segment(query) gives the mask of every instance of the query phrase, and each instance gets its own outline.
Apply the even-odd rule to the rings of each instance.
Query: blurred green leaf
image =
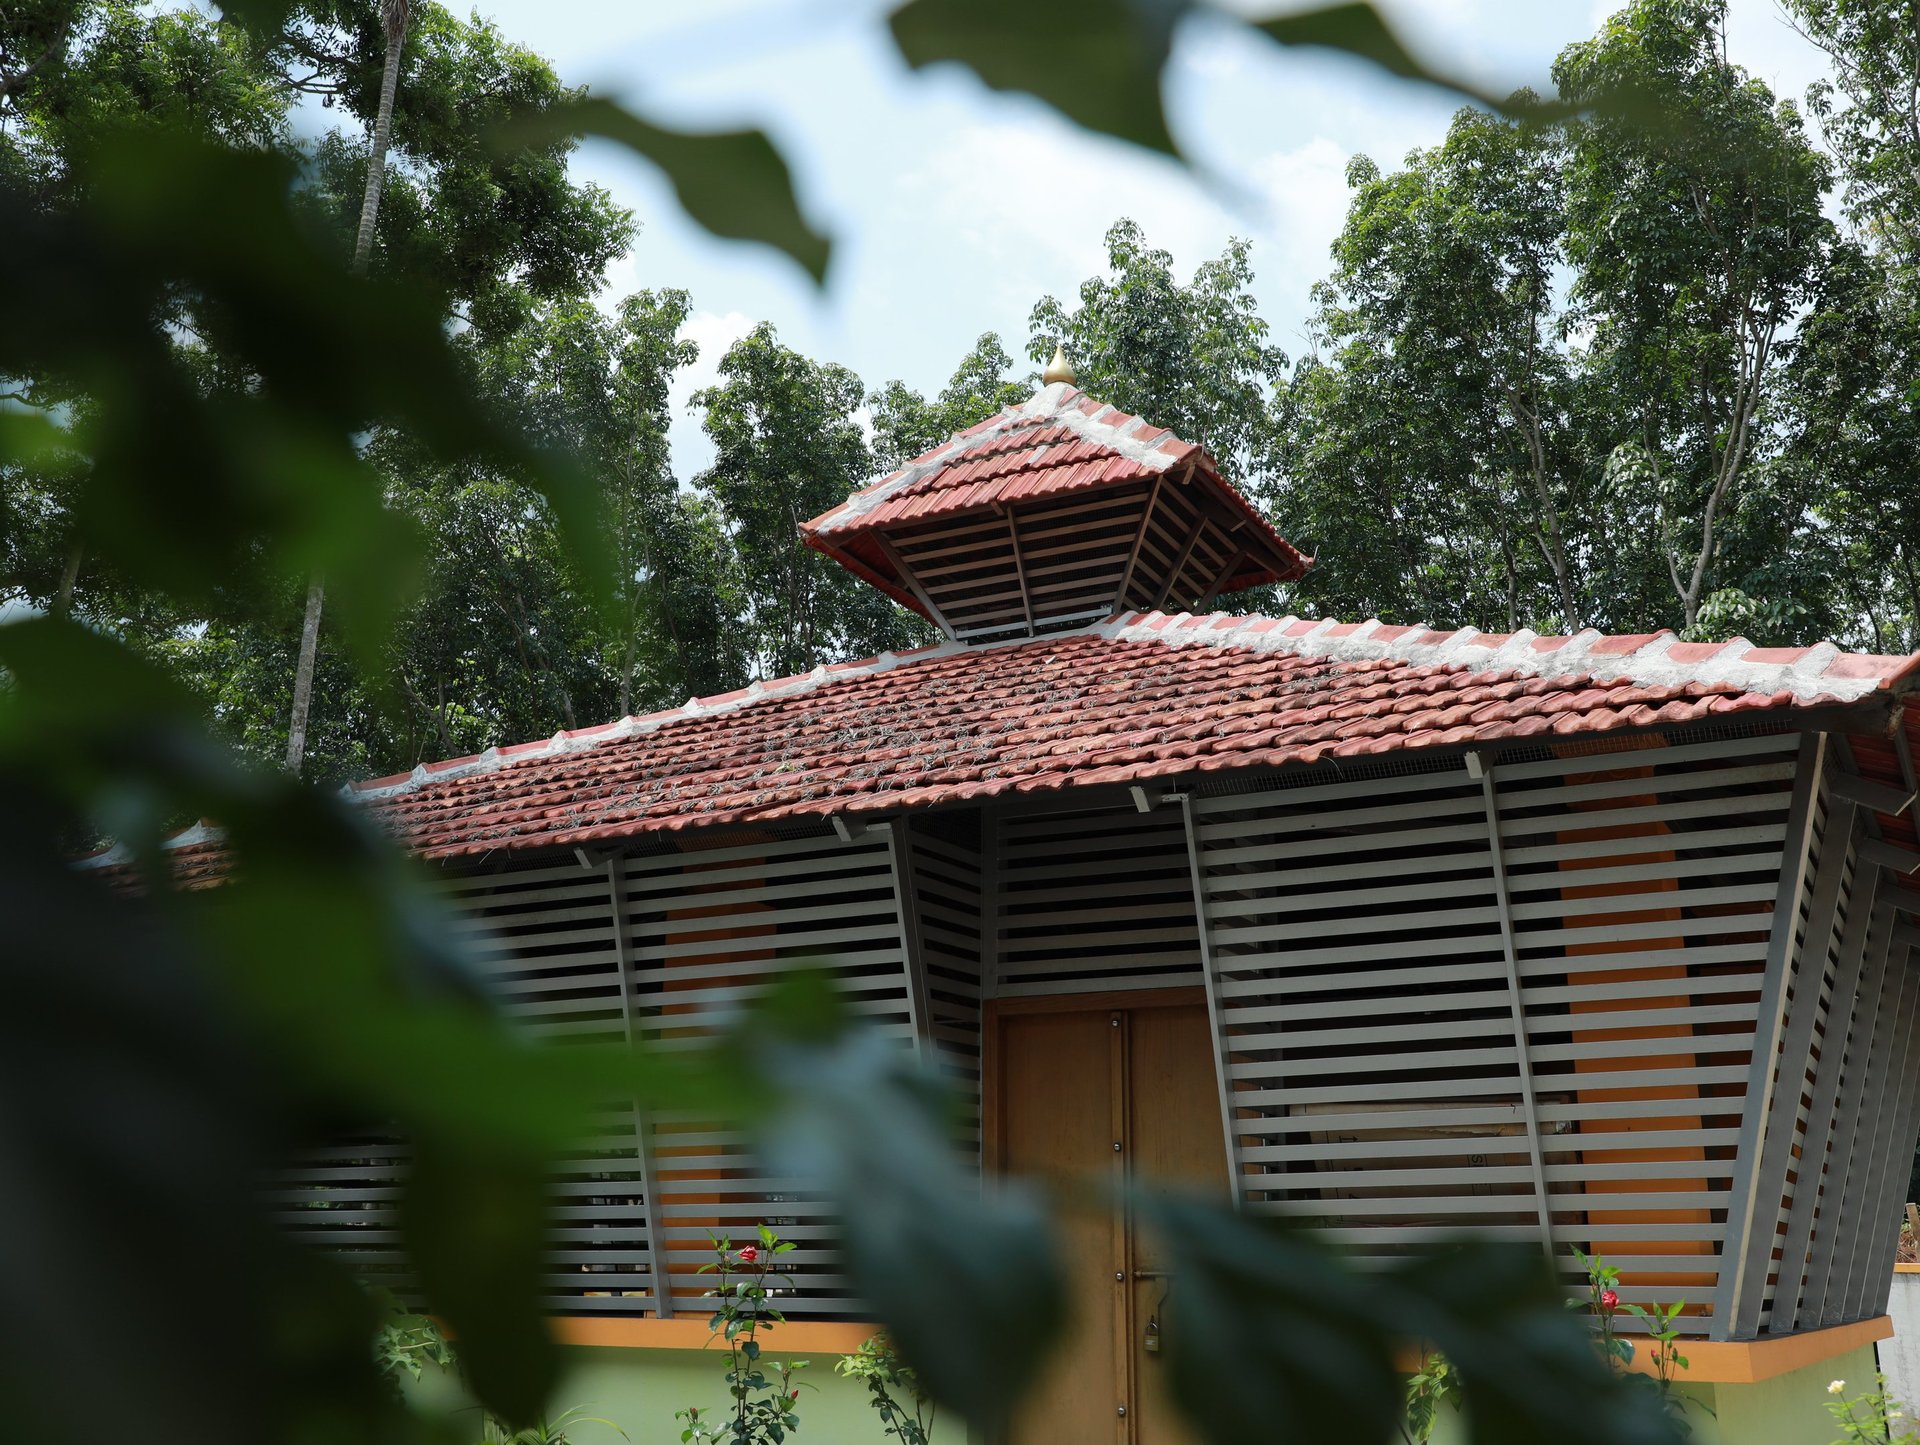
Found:
[[[1175,1278],[1169,1296],[1163,1343],[1176,1399],[1207,1440],[1226,1445],[1261,1439],[1338,1440],[1344,1445],[1382,1445],[1391,1438],[1399,1413],[1400,1384],[1393,1362],[1394,1327],[1383,1322],[1389,1303],[1381,1282],[1350,1270],[1306,1234],[1181,1198],[1144,1193],[1136,1204],[1169,1254]]]
[[[519,117],[498,129],[497,141],[506,146],[537,144],[565,135],[596,135],[623,144],[662,170],[688,216],[717,236],[759,242],[785,252],[818,282],[823,282],[832,244],[802,215],[786,160],[763,131],[687,132],[660,126],[609,100],[589,97]]]
[[[1028,0],[911,0],[893,13],[888,22],[900,53],[915,70],[947,60],[963,64],[991,88],[1034,95],[1080,125],[1173,156],[1180,152],[1168,128],[1161,96],[1161,73],[1171,50],[1173,31],[1190,0],[1063,0],[1038,8]]]
[[[1253,27],[1283,45],[1319,47],[1341,51],[1370,62],[1396,76],[1440,86],[1501,110],[1506,103],[1459,79],[1442,74],[1414,56],[1374,6],[1364,0],[1347,0],[1341,3],[1250,22]]]
[[[1430,1342],[1459,1370],[1471,1439],[1478,1445],[1528,1445],[1544,1439],[1575,1445],[1675,1445],[1685,1432],[1671,1419],[1648,1378],[1616,1376],[1599,1356],[1586,1316],[1566,1308],[1565,1297],[1536,1249],[1520,1245],[1466,1245],[1436,1250],[1395,1272],[1403,1328]]]
[[[429,1141],[417,1145],[401,1211],[401,1225],[422,1286],[458,1341],[469,1384],[484,1406],[517,1427],[538,1421],[560,1371],[560,1352],[544,1318],[548,1214],[547,1187],[542,1160],[450,1150]]]
[[[1203,0],[1064,0],[1040,13],[1020,0],[908,0],[889,19],[899,53],[916,69],[942,61],[958,61],[994,89],[1032,94],[1083,127],[1174,156],[1180,152],[1167,127],[1160,86],[1177,22],[1187,13],[1205,8]],[[1338,50],[1369,62],[1396,76],[1434,85],[1515,118],[1548,119],[1572,113],[1572,106],[1540,102],[1527,90],[1503,97],[1433,66],[1411,52],[1375,6],[1362,0],[1245,22],[1279,44]]]
[[[7,927],[0,959],[0,1168],[8,1182],[0,1212],[0,1274],[7,1282],[8,1347],[0,1361],[0,1387],[19,1430],[43,1441],[134,1439],[165,1445],[304,1439],[401,1440],[407,1418],[367,1367],[373,1312],[338,1264],[291,1242],[258,1205],[258,1168],[286,1142],[277,1062],[256,1051],[194,955],[194,941],[46,848],[64,818],[60,803],[12,757],[0,763],[0,915]]]
[[[1396,1354],[1423,1342],[1439,1350],[1460,1370],[1473,1445],[1676,1445],[1682,1435],[1656,1396],[1612,1375],[1599,1358],[1582,1319],[1570,1313],[1538,1250],[1503,1244],[1466,1243],[1392,1269],[1359,1269],[1304,1229],[1173,1196],[1142,1193],[1134,1204],[1171,1255],[1176,1281],[1165,1339],[1177,1398],[1208,1439],[1222,1445],[1263,1438],[1339,1440],[1345,1445],[1383,1445],[1394,1438],[1402,1405]]]
[[[778,1095],[779,1105],[758,1119],[762,1150],[776,1173],[817,1181],[840,1210],[839,1246],[856,1295],[870,1304],[933,1397],[990,1430],[1003,1425],[1024,1389],[1040,1372],[1064,1316],[1058,1245],[1036,1198],[1010,1181],[983,1197],[977,1176],[964,1169],[943,1122],[941,1090],[891,1040],[870,1029],[827,1031],[832,1011],[824,983],[788,985],[759,1010],[734,1043],[743,1067],[756,1071]]]
[[[156,890],[154,904],[190,930],[266,1045],[318,1093],[474,1148],[490,1142],[532,1154],[561,1147],[581,1136],[584,1119],[608,1100],[745,1109],[754,1102],[750,1081],[701,1052],[649,1052],[618,1045],[544,1047],[513,1029],[488,1006],[465,934],[350,802],[241,765],[194,728],[194,700],[167,675],[109,638],[71,622],[40,618],[0,626],[0,663],[18,684],[0,692],[0,764],[32,765],[84,815],[108,813]],[[178,896],[167,885],[169,852],[159,844],[164,824],[181,814],[218,819],[231,876],[221,889]]]

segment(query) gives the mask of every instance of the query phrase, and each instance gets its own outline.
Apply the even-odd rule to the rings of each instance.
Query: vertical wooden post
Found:
[[[890,873],[902,943],[909,1025],[915,1041],[915,1056],[924,1064],[932,1062],[931,1015],[929,1009],[927,979],[921,933],[917,891],[908,836],[910,821],[905,817],[874,825],[886,833]]]

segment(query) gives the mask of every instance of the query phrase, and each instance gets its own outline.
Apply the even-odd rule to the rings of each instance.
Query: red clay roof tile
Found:
[[[1843,654],[1829,644],[1799,650],[1677,644],[1668,633],[1613,639],[1589,632],[1565,639],[1436,632],[1370,623],[1338,628],[1291,618],[1133,614],[1078,632],[981,649],[954,644],[825,668],[640,717],[436,764],[351,789],[408,849],[442,859],[596,842],[698,825],[749,824],[836,812],[859,813],[1229,768],[1274,768],[1318,759],[1695,721],[1731,712],[1774,711],[1787,723],[1804,710],[1884,701],[1911,686],[1920,658]],[[196,828],[174,851],[177,874],[189,887],[218,881],[227,867],[218,833]],[[1861,760],[1882,777],[1892,770],[1892,749],[1865,749]]]

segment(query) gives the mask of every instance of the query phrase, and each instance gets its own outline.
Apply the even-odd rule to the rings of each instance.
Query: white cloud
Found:
[[[1183,272],[1218,252],[1228,233],[1249,231],[1245,218],[1231,217],[1209,194],[1170,163],[1114,143],[1086,138],[1047,117],[1026,121],[971,125],[951,134],[898,183],[902,201],[966,254],[967,274],[984,279],[989,293],[981,313],[1020,316],[1045,291],[1068,296],[1081,279],[1105,268],[1104,233],[1117,218],[1128,215],[1140,223],[1153,245],[1169,251]],[[1023,337],[1008,337],[1015,350]]]
[[[1254,162],[1250,172],[1270,215],[1269,223],[1277,251],[1284,262],[1309,266],[1317,276],[1325,267],[1327,250],[1343,225],[1350,197],[1345,175],[1350,156],[1344,148],[1325,136],[1316,136],[1299,146],[1270,153]]]
[[[718,381],[718,365],[729,347],[750,332],[756,322],[740,311],[724,312],[694,311],[680,328],[679,339],[694,341],[700,354],[694,363],[677,374],[669,390],[670,427],[669,440],[674,467],[683,484],[712,461],[712,447],[690,403],[695,392]]]

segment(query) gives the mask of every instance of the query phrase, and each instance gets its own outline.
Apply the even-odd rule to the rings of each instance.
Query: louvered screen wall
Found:
[[[907,1047],[916,1039],[891,839],[877,830],[846,844],[830,833],[758,838],[729,833],[708,847],[628,857],[587,869],[569,862],[449,880],[446,892],[468,928],[491,991],[519,1024],[549,1039],[642,1040],[670,1050],[713,1035],[773,977],[802,965],[830,962],[851,1010]],[[643,1129],[631,1105],[612,1100],[595,1136],[564,1160],[553,1182],[556,1231],[544,1302],[554,1314],[657,1314],[656,1262],[665,1259],[675,1308],[698,1311],[708,1280],[696,1272],[709,1256],[708,1231],[746,1238],[764,1221],[801,1246],[783,1260],[795,1288],[781,1306],[795,1317],[856,1313],[830,1258],[832,1222],[823,1205],[760,1168],[736,1133],[694,1119],[661,1115]],[[394,1214],[406,1164],[406,1147],[393,1138],[369,1137],[306,1152],[269,1187],[281,1217],[302,1237],[345,1255],[363,1278],[406,1289]],[[978,1001],[952,963],[967,948],[966,912],[978,919],[977,844],[930,834],[916,846],[929,894],[923,929],[943,963],[935,969],[935,1033],[963,1070],[969,1057],[978,1094]]]
[[[1130,547],[1140,532],[1150,489],[1143,483],[1025,504],[1015,509],[982,512],[965,519],[948,518],[889,534],[897,555],[958,638],[980,640],[1072,626],[1105,617],[1117,610],[1115,597],[1125,577]]]
[[[490,989],[512,1016],[534,1033],[552,1039],[620,1040],[627,1036],[609,874],[568,864],[453,880],[446,889]],[[555,1246],[549,1257],[546,1306],[556,1313],[642,1313],[655,1309],[641,1142],[633,1110],[612,1101],[597,1135],[564,1160],[554,1180]],[[395,1212],[407,1151],[397,1140],[376,1138],[310,1152],[273,1186],[276,1198],[287,1198],[301,1236],[341,1250],[363,1276],[402,1288],[405,1283]]]
[[[1130,807],[996,814],[989,817],[993,947],[990,966],[993,994],[1001,997],[1200,984],[1201,975],[1189,860],[1180,816],[1169,808],[1143,814]]]
[[[1850,956],[1855,970],[1864,954],[1864,927],[1870,919],[1872,878],[1859,868],[1854,811],[1823,786],[1811,801],[1809,860],[1794,918],[1794,943],[1783,984],[1781,1044],[1775,1055],[1771,1107],[1759,1145],[1760,1164],[1753,1187],[1754,1204],[1743,1244],[1733,1229],[1727,1253],[1743,1260],[1734,1334],[1792,1330],[1810,1241],[1806,1233],[1794,1244],[1795,1207],[1810,1230],[1816,1216],[1813,1208],[1826,1185],[1825,1158],[1830,1119],[1822,1123],[1816,1097],[1822,1072],[1837,1067],[1848,1022],[1843,1014],[1835,1037],[1834,1004],[1850,1009],[1851,999],[1841,997]]]
[[[629,858],[623,869],[640,1037],[669,1049],[709,1036],[738,1012],[771,977],[807,965],[829,962],[854,1014],[908,1046],[915,1040],[901,918],[895,899],[889,840],[872,832],[847,844],[830,835],[742,842],[736,833],[708,850]],[[652,1140],[659,1226],[677,1305],[692,1308],[709,1281],[695,1272],[710,1258],[709,1231],[742,1239],[764,1222],[800,1247],[782,1259],[796,1292],[780,1303],[790,1316],[843,1313],[850,1305],[830,1252],[834,1225],[827,1208],[792,1182],[767,1175],[737,1132],[703,1121],[662,1114],[656,1118]]]
[[[773,977],[809,962],[830,961],[856,1013],[936,1061],[968,1102],[963,1148],[978,1155],[983,999],[1207,984],[1221,1026],[1236,1168],[1251,1207],[1317,1219],[1364,1254],[1386,1258],[1466,1230],[1599,1252],[1626,1271],[1629,1301],[1694,1303],[1691,1330],[1743,1337],[1858,1319],[1883,1309],[1892,1233],[1920,1102],[1920,981],[1910,963],[1919,935],[1897,912],[1863,812],[1825,786],[1796,793],[1798,736],[1690,735],[1533,744],[1491,760],[1492,794],[1458,759],[1243,784],[1223,777],[1175,808],[1017,806],[920,814],[856,836],[715,834],[587,869],[566,862],[448,881],[482,951],[491,987],[525,1026],[554,1039],[641,1039],[672,1049],[711,1035]],[[599,1133],[566,1162],[554,1185],[562,1230],[546,1281],[555,1314],[698,1311],[709,1229],[742,1236],[764,1221],[796,1241],[792,1315],[858,1314],[831,1262],[832,1217],[790,1181],[769,1177],[734,1134],[696,1119],[661,1117],[641,1131],[630,1106],[611,1100]],[[405,1150],[371,1136],[309,1153],[272,1186],[283,1219],[380,1282],[402,1283],[393,1215]],[[655,1298],[656,1261],[674,1278],[670,1302]],[[1774,937],[1777,898],[1794,944]],[[1773,1112],[1748,1107],[1772,1086]]]
[[[983,952],[986,932],[982,863],[982,819],[977,810],[915,818],[896,826],[897,837],[904,835],[909,883],[904,893],[911,900],[925,980],[930,1039],[936,1064],[963,1101],[960,1144],[978,1168],[981,1138]]]
[[[1600,1251],[1628,1272],[1630,1301],[1715,1300],[1725,1227],[1793,783],[1796,738],[1749,736],[1661,747],[1651,738],[1503,762],[1493,772],[1521,1002],[1515,1020],[1483,787],[1455,762],[1438,771],[1192,800],[1214,984],[1228,1055],[1239,1171],[1255,1208],[1317,1218],[1364,1253],[1391,1255],[1470,1226],[1486,1234]]]

